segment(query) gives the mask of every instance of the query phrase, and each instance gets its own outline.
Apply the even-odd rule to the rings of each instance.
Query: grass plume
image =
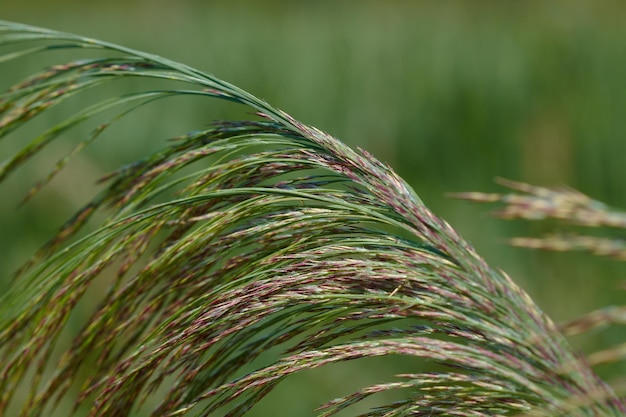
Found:
[[[20,47],[0,55],[0,63],[46,51],[95,49],[115,56],[55,65],[15,85],[0,97],[0,137],[7,135],[38,115],[91,88],[134,76],[163,82],[164,89],[135,92],[97,102],[38,135],[0,167],[0,180],[12,173],[66,131],[109,110],[117,112],[77,145],[26,195],[29,199],[60,172],[75,153],[104,133],[109,125],[149,102],[173,96],[203,96],[240,103],[258,116],[248,121],[225,121],[175,138],[170,145],[101,179],[108,187],[92,199],[29,261],[0,302],[0,414],[13,407],[26,416],[46,415],[62,398],[73,397],[75,413],[93,416],[134,415],[158,389],[159,397],[150,415],[243,415],[284,378],[298,372],[334,363],[372,357],[398,355],[424,358],[446,365],[446,372],[397,375],[395,380],[370,386],[320,406],[319,415],[330,416],[377,392],[409,388],[406,399],[371,409],[366,416],[521,416],[620,416],[626,414],[626,402],[595,375],[589,363],[571,347],[560,330],[505,273],[489,266],[457,232],[427,209],[412,189],[388,167],[363,150],[353,150],[326,133],[299,122],[248,93],[213,76],[166,59],[97,40],[14,23],[0,22],[0,47]],[[100,276],[111,275],[110,285],[79,334],[57,355],[57,342],[77,304]],[[280,358],[241,375],[242,370],[272,348],[281,348]],[[107,217],[94,232],[77,234],[97,211]],[[185,88],[168,89],[170,81]]]
[[[451,196],[475,202],[492,203],[497,202],[504,203],[504,207],[494,212],[495,217],[509,220],[518,219],[534,221],[553,219],[565,226],[573,226],[591,228],[599,228],[626,229],[626,213],[610,208],[605,204],[593,199],[578,191],[569,188],[551,189],[502,179],[497,182],[517,192],[507,194],[472,192],[450,194]],[[626,243],[623,239],[580,235],[576,233],[566,233],[561,232],[547,235],[539,238],[527,237],[517,237],[510,240],[511,245],[527,248],[560,251],[586,251],[596,255],[609,256],[619,260],[626,260]]]

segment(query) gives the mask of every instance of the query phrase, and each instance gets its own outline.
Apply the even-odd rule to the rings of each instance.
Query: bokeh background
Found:
[[[626,293],[622,289],[626,264],[579,254],[545,253],[510,248],[502,243],[510,236],[543,234],[545,226],[491,219],[488,208],[446,198],[445,192],[478,190],[490,192],[501,190],[492,180],[497,176],[549,186],[569,185],[613,206],[626,207],[626,5],[622,0],[582,1],[264,1],[110,0],[106,2],[58,0],[1,1],[0,19],[18,21],[91,36],[177,60],[214,74],[249,91],[303,121],[335,135],[351,145],[363,147],[396,169],[415,189],[426,204],[465,236],[491,264],[506,270],[558,322],[603,306],[625,303]],[[93,144],[37,197],[17,211],[16,206],[29,187],[88,129],[76,131],[0,185],[0,285],[6,285],[12,273],[66,218],[98,190],[94,185],[97,177],[164,145],[166,138],[208,125],[214,119],[241,117],[241,110],[228,105],[187,98],[159,103],[142,110]],[[419,370],[405,359],[356,365],[345,364],[296,376],[260,404],[252,414],[259,416],[308,416],[316,405],[367,384],[385,381],[385,375]],[[626,341],[624,329],[614,328],[572,341],[587,353]],[[24,60],[0,67],[0,87],[4,89],[43,65],[42,61]],[[31,137],[25,128],[0,143],[0,162]],[[40,119],[41,127],[85,104],[77,102],[63,110]],[[601,374],[610,378],[626,373],[624,365],[599,368]]]

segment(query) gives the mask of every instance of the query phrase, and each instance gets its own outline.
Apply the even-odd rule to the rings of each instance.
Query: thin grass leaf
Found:
[[[0,98],[1,138],[70,95],[78,95],[97,83],[112,82],[130,76],[190,84],[183,92],[178,88],[153,90],[105,99],[43,133],[2,168],[6,176],[58,137],[57,133],[137,97],[140,106],[154,98],[193,93],[233,101],[250,107],[262,120],[218,122],[209,128],[179,136],[170,145],[102,178],[107,188],[88,202],[32,260],[0,301],[0,414],[13,407],[30,416],[48,415],[65,397],[75,401],[75,415],[122,416],[148,409],[153,416],[206,415],[242,416],[289,375],[335,363],[390,355],[431,360],[448,368],[448,372],[398,375],[396,380],[364,387],[357,392],[321,406],[320,415],[331,416],[370,395],[399,388],[410,389],[407,399],[371,409],[366,416],[469,416],[518,415],[623,416],[626,412],[626,402],[594,374],[587,362],[570,345],[557,327],[505,273],[491,267],[446,223],[428,210],[409,186],[388,167],[363,150],[353,150],[331,136],[299,122],[253,96],[213,76],[163,58],[87,38],[0,21],[0,47],[20,42],[28,53],[39,53],[38,44],[97,49],[120,56],[55,66],[17,85]],[[74,309],[98,279],[109,285],[78,335],[67,346],[57,343]],[[96,211],[107,216],[95,231],[77,234]],[[280,350],[279,358],[248,368],[270,350]],[[52,169],[44,184],[67,164],[67,156]],[[103,127],[86,139],[85,144],[100,137]],[[122,109],[105,126],[128,114]],[[6,62],[21,54],[4,54]]]

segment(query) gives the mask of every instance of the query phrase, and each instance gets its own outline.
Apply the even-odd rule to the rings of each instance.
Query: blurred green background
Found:
[[[361,146],[396,169],[415,189],[426,204],[463,234],[492,265],[503,268],[520,283],[549,315],[559,322],[605,305],[624,303],[626,293],[617,287],[624,281],[625,264],[578,254],[541,253],[507,247],[503,242],[506,237],[543,233],[544,226],[493,220],[488,208],[446,198],[443,193],[454,191],[498,191],[493,179],[498,176],[548,186],[569,185],[611,205],[626,208],[626,3],[620,0],[590,1],[262,1],[199,1],[131,0],[106,2],[23,0],[0,4],[0,18],[87,35],[171,58],[214,74],[249,91],[303,121],[328,132],[354,146]],[[43,175],[69,145],[88,130],[75,132],[0,186],[0,280],[8,281],[10,275],[71,213],[95,193],[94,184],[98,176],[164,145],[168,137],[205,126],[214,119],[241,116],[241,111],[226,104],[187,99],[159,103],[138,112],[81,154],[44,192],[19,210],[15,207],[33,181]],[[368,366],[347,364],[294,377],[259,406],[254,415],[302,416],[322,402],[370,383],[383,382],[388,374],[417,371],[414,364],[397,360]],[[623,329],[612,329],[573,341],[586,352],[626,341]],[[0,69],[0,87],[4,89],[42,66],[42,61],[24,60]],[[0,162],[29,137],[25,128],[0,145]],[[625,372],[624,365],[598,370],[608,378]],[[40,118],[43,126],[63,112]]]

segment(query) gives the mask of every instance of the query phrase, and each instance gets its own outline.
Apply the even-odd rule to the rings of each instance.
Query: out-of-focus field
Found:
[[[626,264],[579,254],[550,254],[510,248],[502,243],[506,237],[543,233],[544,226],[501,222],[488,217],[489,208],[445,198],[444,192],[500,189],[492,181],[497,176],[544,185],[568,185],[617,207],[626,206],[626,3],[618,0],[550,2],[454,1],[271,1],[263,2],[143,1],[135,0],[96,2],[25,0],[0,5],[0,18],[83,34],[175,59],[214,74],[249,91],[298,118],[368,151],[395,168],[415,189],[429,207],[459,230],[491,264],[502,268],[521,284],[550,316],[560,321],[608,304],[626,304],[626,292],[617,288],[625,280]],[[165,144],[166,138],[205,126],[215,119],[246,116],[236,107],[203,99],[183,99],[154,104],[122,122],[72,162],[68,170],[19,211],[15,207],[31,185],[89,129],[74,131],[0,186],[0,286],[9,281],[10,275],[71,213],[95,193],[96,178]],[[389,374],[416,371],[407,358],[367,366],[350,364],[299,375],[263,402],[253,416],[303,416],[321,402],[368,384],[384,381]],[[31,59],[0,67],[0,88],[4,89],[45,64]],[[616,328],[573,341],[586,351],[626,341],[624,329]],[[0,163],[36,132],[27,128],[16,132],[0,145]],[[40,127],[86,104],[76,101],[53,115],[40,117]],[[598,370],[609,378],[626,372],[625,365]],[[120,92],[133,86],[119,84]]]

